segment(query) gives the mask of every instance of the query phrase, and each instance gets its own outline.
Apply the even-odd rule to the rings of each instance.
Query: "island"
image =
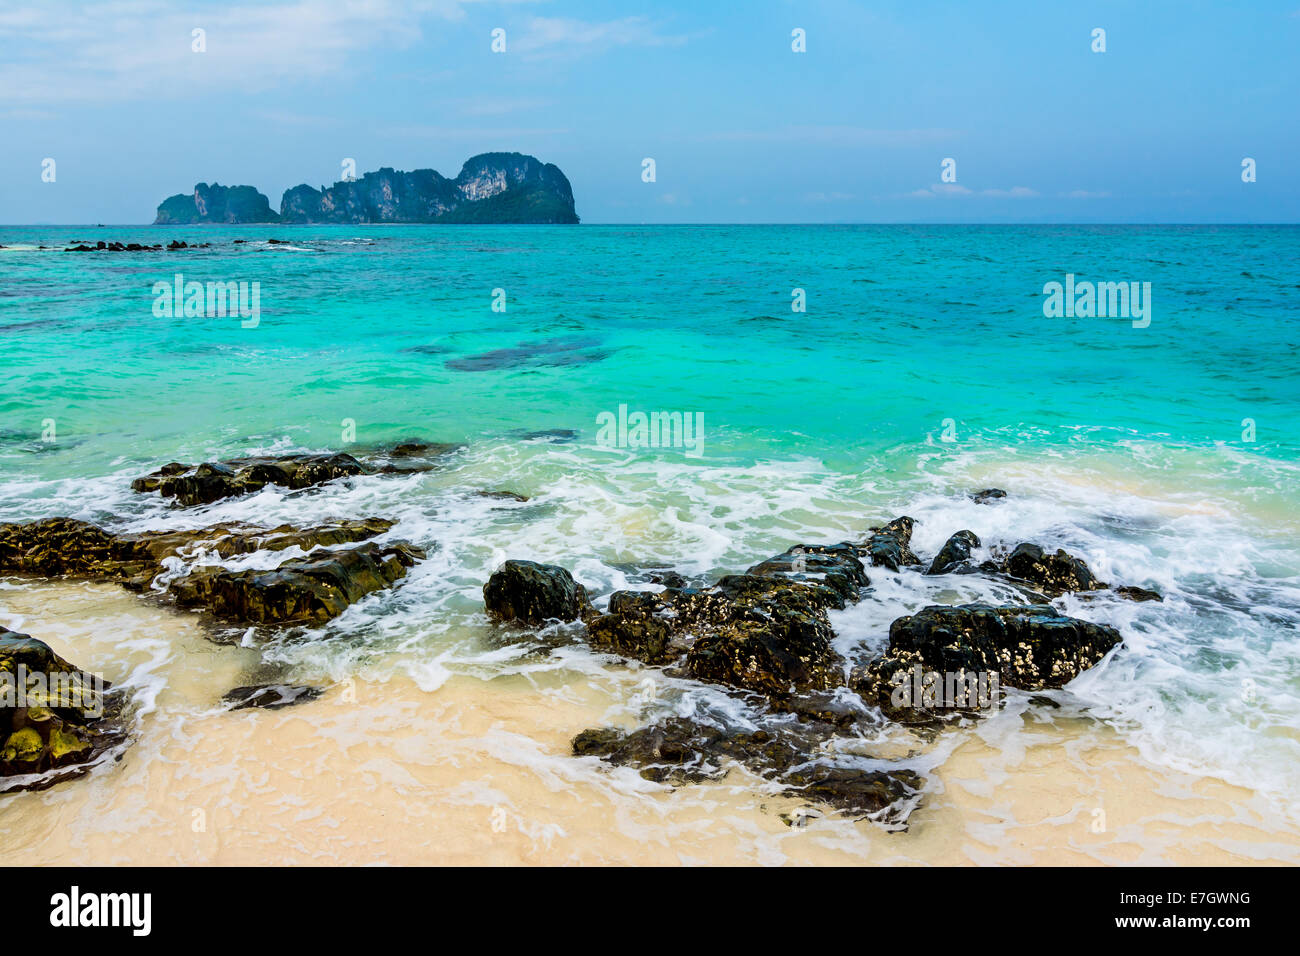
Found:
[[[496,152],[477,155],[466,161],[456,179],[448,179],[430,168],[406,172],[387,167],[317,189],[303,183],[285,191],[278,214],[271,210],[268,198],[253,187],[197,183],[192,193],[170,196],[158,208],[154,225],[220,223],[366,224],[375,223],[578,224],[570,181],[558,167],[525,154]]]
[[[158,206],[154,225],[184,225],[204,223],[230,224],[279,222],[281,218],[270,208],[268,198],[251,186],[244,185],[227,187],[216,184],[198,183],[191,194],[178,194],[168,198]]]

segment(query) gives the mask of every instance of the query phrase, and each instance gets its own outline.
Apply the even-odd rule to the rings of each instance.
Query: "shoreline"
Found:
[[[1006,713],[971,730],[948,730],[951,754],[938,764],[926,801],[901,833],[820,813],[792,827],[803,801],[763,792],[763,783],[737,767],[723,781],[674,788],[648,782],[628,768],[603,768],[568,753],[568,737],[623,706],[642,678],[640,669],[606,667],[601,682],[563,668],[534,678],[449,675],[427,692],[407,676],[355,680],[355,705],[337,683],[319,701],[278,711],[226,711],[217,702],[224,683],[241,682],[259,671],[250,649],[211,644],[193,616],[147,605],[113,585],[54,581],[0,590],[1,621],[18,623],[93,667],[124,640],[141,668],[162,681],[122,762],[42,793],[10,795],[0,806],[0,861],[55,864],[76,862],[253,864],[426,863],[507,864],[606,863],[937,864],[1019,863],[1081,865],[1115,863],[1224,864],[1300,862],[1300,830],[1268,825],[1256,795],[1246,789],[1149,765],[1129,746],[1088,719],[1051,724]],[[1098,808],[1105,812],[1105,832],[1093,832]],[[118,823],[111,832],[101,825],[106,814]]]

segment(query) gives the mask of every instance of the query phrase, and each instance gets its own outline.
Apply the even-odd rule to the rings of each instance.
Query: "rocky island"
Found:
[[[154,225],[215,223],[232,224],[277,222],[303,224],[432,223],[485,224],[578,224],[571,184],[560,168],[520,153],[486,153],[468,159],[456,179],[448,179],[431,168],[406,172],[387,167],[316,189],[304,183],[284,191],[278,215],[270,209],[268,198],[251,186],[196,185],[193,193],[172,196],[159,205]]]
[[[183,225],[209,223],[232,224],[278,222],[280,217],[270,208],[268,198],[251,186],[244,185],[228,187],[217,184],[197,183],[191,194],[177,194],[166,199],[158,208],[154,225]]]

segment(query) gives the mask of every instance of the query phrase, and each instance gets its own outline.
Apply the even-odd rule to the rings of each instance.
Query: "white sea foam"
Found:
[[[1156,588],[1165,602],[1137,604],[1108,594],[1063,597],[1056,604],[1067,613],[1113,625],[1125,636],[1125,645],[1054,697],[1099,719],[1156,764],[1253,788],[1272,800],[1278,814],[1296,815],[1293,796],[1300,784],[1300,547],[1266,500],[1256,502],[1234,472],[1254,467],[1256,483],[1297,477],[1289,464],[1230,455],[1208,464],[1215,452],[1181,453],[1138,441],[1109,455],[1087,446],[1047,455],[1011,455],[993,445],[957,452],[936,444],[919,456],[916,472],[888,484],[865,475],[837,473],[810,459],[723,465],[588,449],[575,444],[484,441],[474,444],[428,474],[353,478],[297,493],[271,486],[254,495],[186,510],[125,490],[137,468],[101,478],[0,482],[0,515],[29,518],[64,514],[138,530],[191,527],[222,521],[309,525],[346,517],[385,516],[399,523],[380,540],[407,539],[429,552],[397,588],[368,596],[324,627],[261,645],[266,660],[330,675],[333,679],[407,677],[430,693],[457,675],[554,687],[557,674],[579,674],[595,686],[653,678],[655,694],[614,704],[607,718],[628,726],[673,713],[745,727],[753,716],[747,705],[725,692],[593,652],[582,643],[503,639],[486,625],[480,590],[493,569],[509,556],[568,566],[602,603],[613,589],[641,586],[635,568],[660,565],[705,578],[738,571],[794,544],[862,540],[868,527],[903,512],[917,519],[912,547],[928,563],[950,534],[966,527],[983,541],[977,559],[1025,540],[1078,554],[1104,582]],[[891,621],[931,603],[1024,600],[1008,585],[976,575],[930,575],[870,568],[872,586],[860,602],[832,615],[838,651],[858,661],[883,650]],[[1011,761],[1024,746],[1018,703],[977,731]],[[268,568],[299,550],[227,558],[228,567]],[[129,681],[152,707],[155,664],[141,663]],[[521,740],[483,741],[519,759],[540,760]],[[967,493],[992,484],[1007,488],[1008,498],[977,505]],[[943,762],[947,745],[931,746],[915,758],[920,770]],[[529,495],[526,503],[477,495],[499,489]],[[297,447],[285,440],[259,450],[281,452]]]

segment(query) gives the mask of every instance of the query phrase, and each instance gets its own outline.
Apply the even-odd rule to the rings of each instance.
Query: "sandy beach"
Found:
[[[269,677],[254,650],[211,643],[195,618],[103,584],[6,579],[0,593],[0,624],[25,630],[115,681],[132,674],[154,703],[139,715],[135,741],[120,760],[45,792],[8,795],[0,803],[0,862],[7,864],[123,864],[571,864],[964,865],[977,864],[1294,864],[1300,861],[1300,829],[1285,824],[1250,790],[1153,766],[1093,719],[1005,713],[932,744],[944,754],[907,832],[889,832],[774,793],[770,786],[737,766],[723,781],[673,789],[568,753],[570,737],[586,727],[629,720],[629,701],[644,691],[644,673],[612,663],[600,680],[564,668],[542,671],[533,679],[452,674],[427,691],[409,677],[329,683],[327,674],[288,674],[329,688],[321,700],[277,711],[225,709],[218,697],[231,686]]]

